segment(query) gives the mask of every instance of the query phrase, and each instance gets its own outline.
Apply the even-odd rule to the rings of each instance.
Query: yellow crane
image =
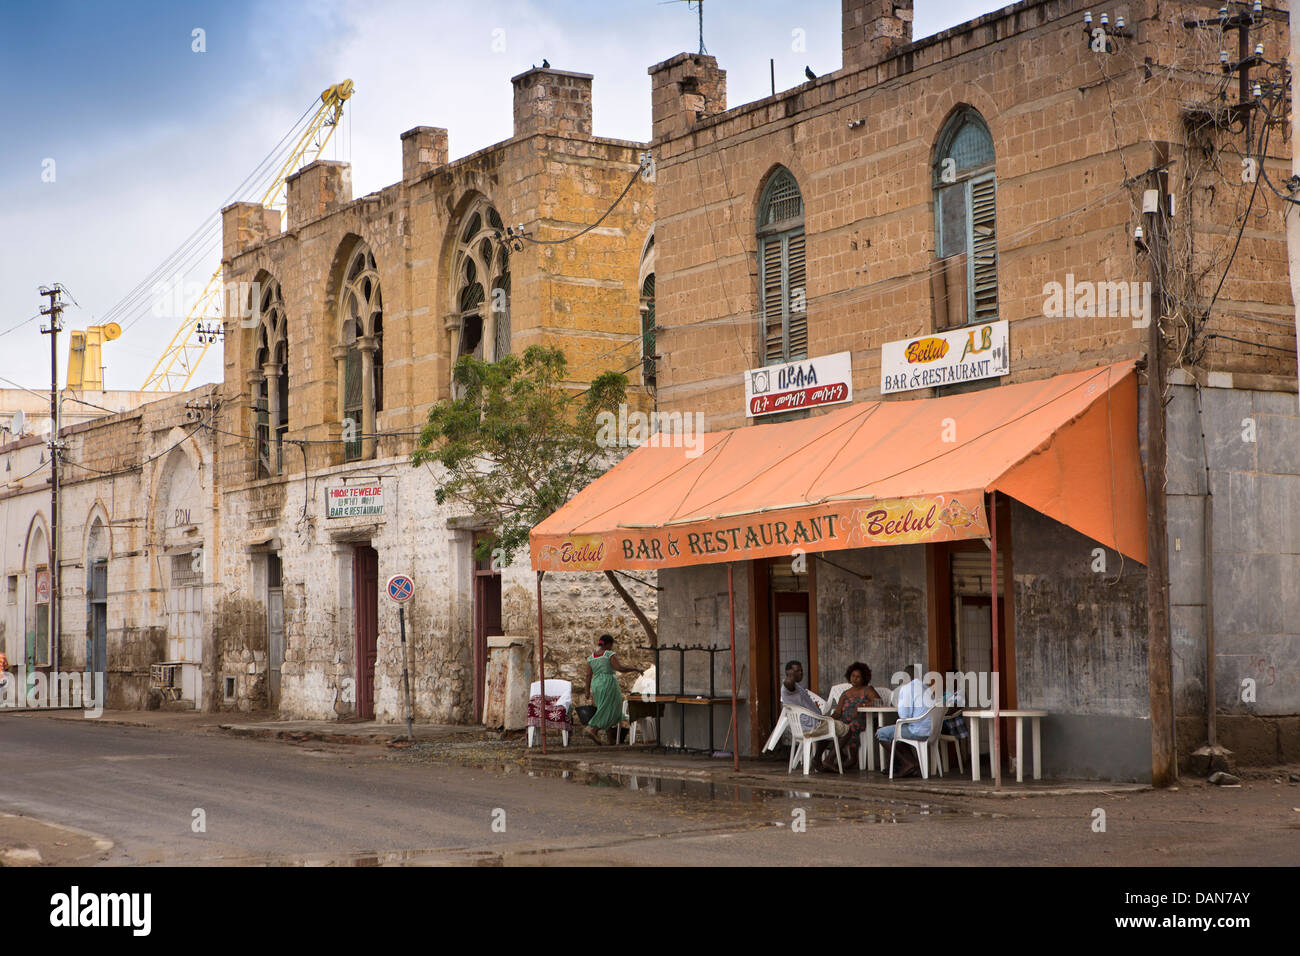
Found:
[[[191,378],[216,336],[209,334],[196,335],[204,321],[221,319],[223,306],[222,271],[219,267],[169,342],[163,354],[145,380],[141,391],[182,391],[187,388]],[[284,213],[286,180],[294,171],[318,157],[339,125],[345,101],[353,94],[354,82],[349,79],[328,87],[320,96],[321,104],[280,168],[274,181],[260,200],[261,204]]]

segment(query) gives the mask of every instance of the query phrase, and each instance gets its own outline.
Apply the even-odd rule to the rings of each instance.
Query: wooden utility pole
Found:
[[[1300,352],[1300,208],[1294,203],[1284,203],[1290,279],[1295,316],[1297,348]],[[1298,0],[1290,0],[1289,20],[1290,50],[1289,61],[1293,69],[1300,60],[1300,19],[1296,10]],[[1300,92],[1293,78],[1291,93],[1292,155],[1292,166],[1293,176],[1300,177],[1300,149],[1294,148],[1297,125],[1297,118],[1300,113]],[[1265,160],[1261,155],[1260,162]]]
[[[50,664],[55,671],[60,669],[61,576],[59,572],[59,442],[59,406],[58,383],[57,340],[61,326],[62,305],[60,301],[62,287],[57,283],[50,287],[41,286],[40,295],[49,299],[49,305],[40,310],[40,314],[50,316],[49,326],[42,329],[42,334],[50,334],[51,356],[50,416],[51,506],[49,552],[50,598],[48,629],[50,649]]]
[[[1164,283],[1168,228],[1168,145],[1156,143],[1156,160],[1150,183],[1156,195],[1154,210],[1144,213],[1153,301],[1148,319],[1146,403],[1147,448],[1148,560],[1147,564],[1149,697],[1152,744],[1152,784],[1158,788],[1174,785],[1177,775],[1172,690],[1166,483],[1167,452],[1164,392],[1165,374],[1161,320],[1167,311],[1168,299]]]

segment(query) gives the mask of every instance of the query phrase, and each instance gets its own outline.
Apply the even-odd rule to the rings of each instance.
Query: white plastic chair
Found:
[[[842,775],[843,769],[834,719],[828,715],[816,713],[806,708],[789,705],[783,705],[783,713],[792,735],[791,757],[787,772],[792,772],[801,757],[804,765],[804,775],[810,774],[811,752],[814,744],[827,739],[831,740],[835,749],[837,767]],[[809,717],[815,719],[821,725],[811,730],[804,730],[801,717]]]
[[[916,749],[923,779],[928,779],[929,770],[933,767],[938,770],[940,777],[943,773],[941,763],[938,759],[938,739],[942,730],[942,722],[947,706],[941,703],[928,709],[926,713],[913,718],[901,718],[894,723],[895,731],[890,749],[889,768],[889,777],[892,781],[894,774],[894,760],[897,743],[901,740]],[[923,740],[910,739],[902,736],[902,728],[906,725],[919,722],[927,717],[931,718],[930,734]],[[931,757],[937,758],[932,762]]]
[[[832,686],[827,699],[826,704],[823,708],[823,713],[829,714],[834,712],[838,705],[840,699],[845,691],[851,688],[851,683],[843,682]]]
[[[962,753],[962,746],[964,738],[960,738],[954,735],[941,732],[938,738],[938,749],[941,761],[941,770],[945,772],[949,769],[949,761],[946,744],[951,743],[955,750],[959,767],[959,773],[964,773],[964,765]],[[951,719],[947,717],[943,719]]]
[[[572,682],[564,679],[546,679],[545,684],[545,695],[558,698],[557,703],[564,707],[566,714],[572,711]],[[535,739],[535,733],[539,728],[530,725],[526,729],[527,747],[533,747]],[[530,699],[543,694],[540,682],[531,682],[529,692]],[[561,730],[563,745],[567,748],[569,741],[569,730]],[[543,697],[543,726],[545,723],[545,702]]]
[[[860,733],[859,744],[859,770],[867,770],[868,746],[877,746],[879,766],[883,768],[885,760],[885,749],[884,744],[875,739],[875,732],[874,727],[870,730],[865,730]],[[883,706],[894,706],[894,690],[886,686],[874,686],[875,691],[880,698]]]
[[[652,717],[641,718],[634,722],[629,717],[629,698],[625,698],[623,702],[623,720],[628,723],[628,738],[629,744],[635,745],[637,734],[637,725],[643,721],[647,723],[647,727],[643,732],[643,737],[649,738],[649,731],[657,732],[656,719]],[[656,686],[655,667],[652,665],[643,672],[632,685],[630,693],[631,698],[635,698],[641,695],[654,695]],[[622,733],[621,724],[616,734],[616,742],[621,739]]]
[[[780,744],[783,737],[789,730],[789,724],[783,709],[769,737],[762,750],[766,752],[774,749]],[[826,713],[827,702],[814,692],[808,691],[809,695],[823,712]]]

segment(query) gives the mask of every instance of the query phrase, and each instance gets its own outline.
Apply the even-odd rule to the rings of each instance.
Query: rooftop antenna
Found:
[[[700,55],[707,55],[707,50],[704,43],[703,28],[703,0],[684,0],[687,4],[688,8],[693,4],[697,6],[698,10],[699,54]],[[660,0],[660,4],[675,2],[684,2],[681,0]]]

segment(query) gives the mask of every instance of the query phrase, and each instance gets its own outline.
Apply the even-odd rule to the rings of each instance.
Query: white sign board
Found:
[[[745,373],[746,417],[754,417],[852,401],[851,361],[848,351],[821,357],[750,370]]]
[[[1008,321],[1002,320],[993,323],[946,331],[887,343],[882,346],[881,387],[882,394],[948,385],[1009,374]]]
[[[326,488],[326,498],[327,518],[336,518],[384,515],[384,489],[380,483],[369,484],[361,484],[345,485]]]

